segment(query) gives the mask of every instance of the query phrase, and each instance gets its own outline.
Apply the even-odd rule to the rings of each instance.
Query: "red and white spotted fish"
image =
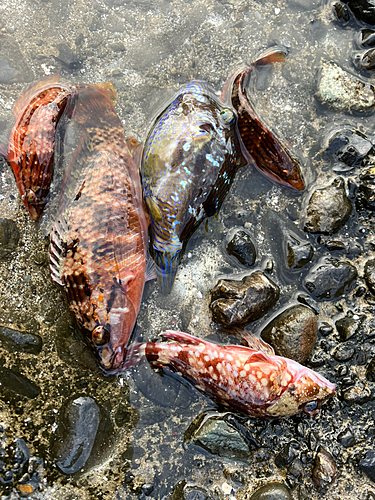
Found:
[[[221,99],[223,103],[234,108],[237,113],[237,125],[241,148],[244,157],[248,164],[253,165],[269,178],[281,184],[297,190],[304,190],[304,182],[300,170],[299,162],[270,129],[264,123],[256,112],[249,96],[246,91],[250,77],[255,68],[277,62],[284,62],[288,51],[283,47],[271,47],[262,54],[249,66],[239,68],[226,82],[223,89]]]
[[[160,335],[169,342],[154,343],[150,342],[131,345],[124,368],[136,366],[144,356],[152,366],[165,368],[174,372],[189,382],[202,393],[228,408],[252,417],[267,418],[282,418],[292,416],[302,411],[312,415],[318,412],[321,404],[329,397],[335,394],[335,385],[316,372],[292,360],[275,355],[272,347],[249,333],[244,334],[244,338],[250,346],[232,345],[221,346],[179,331],[166,331]]]
[[[54,229],[51,234],[50,257],[52,279],[66,288],[69,306],[99,361],[101,368],[108,374],[121,369],[126,353],[126,347],[132,333],[140,306],[146,275],[147,223],[144,210],[140,177],[126,142],[122,125],[110,99],[96,88],[89,88],[72,97],[69,108],[72,130],[78,129],[79,144],[65,173]]]
[[[32,219],[38,220],[41,216],[47,200],[53,175],[53,165],[56,127],[70,97],[76,93],[85,89],[89,85],[82,84],[58,83],[60,77],[59,72],[32,85],[21,94],[14,107],[14,113],[16,120],[10,135],[7,158],[13,170],[22,201],[25,205]],[[96,85],[105,92],[112,92],[115,99],[115,92],[110,83]]]

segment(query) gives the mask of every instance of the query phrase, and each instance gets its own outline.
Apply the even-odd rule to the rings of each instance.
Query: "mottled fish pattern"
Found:
[[[151,365],[172,371],[189,382],[201,392],[229,409],[234,410],[252,417],[267,418],[278,418],[289,417],[304,411],[310,414],[316,414],[322,402],[335,393],[335,386],[322,376],[292,360],[275,355],[272,347],[247,332],[244,337],[250,347],[238,345],[218,345],[182,332],[167,331],[159,335],[169,342],[154,343],[150,342],[130,346],[125,368],[135,366],[145,357]]]
[[[151,253],[155,261],[158,280],[162,292],[169,293],[173,285],[178,266],[189,238],[204,219],[217,213],[226,195],[240,164],[240,148],[235,129],[236,121],[234,112],[230,109],[222,106],[206,83],[195,81],[185,86],[161,114],[157,118],[152,126],[145,143],[141,167],[141,173],[145,199],[151,218]]]
[[[78,146],[65,175],[60,203],[59,215],[52,232],[50,250],[51,272],[53,280],[65,287],[70,308],[98,358],[101,367],[107,374],[120,370],[126,353],[125,348],[131,336],[140,306],[145,280],[147,237],[147,225],[143,208],[142,192],[139,174],[127,146],[122,125],[109,98],[97,89],[90,88],[74,96],[70,119],[74,125],[81,124],[81,135]]]
[[[68,101],[71,96],[88,87],[84,84],[59,83],[59,73],[46,78],[32,85],[21,94],[14,107],[14,113],[16,120],[10,135],[7,156],[15,177],[22,201],[26,207],[32,219],[38,220],[41,216],[49,196],[49,192],[54,170],[53,166],[56,127]],[[110,89],[110,84],[102,84],[97,88]]]
[[[246,90],[249,79],[255,67],[270,64],[276,62],[284,62],[287,53],[285,48],[273,47],[264,52],[261,56],[248,67],[238,69],[228,80],[224,86],[221,99],[223,103],[233,106],[238,116],[238,131],[241,143],[242,152],[247,162],[257,168],[267,177],[281,184],[297,190],[303,190],[305,186],[300,169],[299,162],[281,142],[274,133],[269,130],[256,113]]]

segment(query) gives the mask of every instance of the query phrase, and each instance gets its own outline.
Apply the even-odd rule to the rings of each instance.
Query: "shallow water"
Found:
[[[305,234],[316,250],[313,262],[298,272],[286,271],[275,226],[280,219],[290,227],[303,228],[302,218],[311,190],[329,182],[335,175],[329,162],[321,155],[333,130],[356,129],[371,137],[374,133],[373,115],[340,113],[322,106],[315,98],[320,61],[333,61],[352,73],[353,35],[360,27],[354,23],[343,26],[335,20],[330,3],[301,0],[278,2],[192,0],[183,2],[103,0],[84,1],[34,0],[2,0],[0,7],[0,143],[6,144],[14,121],[12,109],[19,94],[30,83],[60,70],[64,81],[97,83],[112,80],[118,92],[116,107],[126,132],[144,140],[154,116],[181,85],[193,79],[206,80],[220,93],[224,81],[239,64],[249,63],[267,47],[279,42],[291,49],[287,61],[257,74],[250,92],[258,113],[300,157],[307,190],[300,194],[276,185],[250,167],[241,169],[217,217],[202,225],[189,242],[171,296],[160,296],[155,281],[147,283],[134,340],[155,339],[161,330],[177,329],[226,343],[230,342],[212,321],[208,306],[209,291],[220,277],[245,271],[225,253],[224,237],[232,227],[246,227],[253,236],[258,254],[254,270],[275,262],[271,276],[281,287],[281,298],[273,310],[250,327],[256,333],[269,318],[287,304],[294,303],[299,292],[307,293],[302,279],[321,256],[330,254],[315,235]],[[40,396],[28,397],[0,385],[0,420],[6,431],[3,462],[8,466],[13,463],[15,439],[23,438],[33,457],[43,458],[44,478],[29,498],[68,499],[114,499],[147,498],[139,486],[153,484],[149,498],[180,500],[184,484],[195,485],[214,499],[249,498],[257,486],[276,480],[292,486],[293,498],[367,499],[375,497],[375,486],[358,468],[358,462],[374,445],[373,402],[350,405],[336,398],[324,405],[318,417],[301,416],[278,422],[249,421],[246,425],[261,447],[250,453],[249,463],[220,458],[184,441],[184,433],[199,414],[215,407],[213,403],[173,378],[155,372],[145,363],[129,374],[104,378],[70,316],[63,291],[50,281],[48,266],[48,240],[29,218],[17,195],[17,188],[9,167],[2,161],[0,181],[0,217],[15,220],[21,234],[17,249],[0,264],[0,326],[41,336],[44,346],[38,355],[0,348],[0,366],[19,372],[40,389]],[[84,471],[66,476],[56,468],[59,441],[64,439],[65,412],[73,399],[89,395],[99,406],[101,412],[100,435]],[[373,304],[350,293],[332,302],[320,302],[319,321],[333,322],[349,309],[367,314],[367,318],[353,342],[357,355],[346,363],[338,363],[330,354],[317,370],[341,387],[342,381],[337,374],[337,365],[345,364],[354,377],[363,380],[365,367],[375,351],[369,335]],[[360,244],[361,253],[341,256],[355,264],[362,278],[364,262],[372,256],[372,215],[360,216],[354,209],[350,219],[337,236]],[[311,445],[311,436],[333,455],[340,473],[337,481],[323,492],[312,484],[311,473],[316,447]],[[293,484],[285,468],[276,467],[273,460],[286,443],[297,440],[304,472]],[[338,433],[350,426],[355,436],[356,444],[346,449],[338,442]],[[3,485],[0,479],[0,498],[18,498],[17,480]],[[68,46],[77,57],[70,70],[69,51],[60,44]],[[336,333],[332,334],[330,350],[338,344]],[[235,473],[245,479],[241,482],[230,479]],[[357,171],[351,171],[343,177],[355,177]],[[324,350],[319,336],[317,352]]]

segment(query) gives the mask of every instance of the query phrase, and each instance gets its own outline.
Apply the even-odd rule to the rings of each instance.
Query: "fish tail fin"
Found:
[[[159,334],[161,338],[168,340],[193,345],[197,345],[201,344],[205,341],[204,340],[186,333],[178,331],[168,330]]]
[[[126,353],[125,360],[122,366],[123,370],[128,370],[137,366],[141,363],[142,360],[146,358],[146,350],[148,343],[137,343],[131,345],[126,349]]]
[[[110,99],[113,104],[116,102],[117,98],[117,92],[115,87],[112,82],[105,82],[96,85],[97,88]]]
[[[290,51],[286,47],[279,45],[278,46],[274,46],[267,49],[253,62],[252,66],[258,66],[276,63],[279,62],[285,62],[286,57]]]
[[[164,252],[154,249],[154,259],[156,267],[156,271],[158,283],[162,294],[166,295],[170,293],[174,283],[178,268],[181,256],[181,251],[182,250],[178,249],[172,252]]]
[[[24,90],[17,100],[14,107],[14,116],[17,117],[22,110],[24,108],[28,105],[31,99],[37,94],[39,90],[46,86],[55,84],[55,83],[59,82],[60,78],[60,72],[48,76],[39,81],[32,84]]]

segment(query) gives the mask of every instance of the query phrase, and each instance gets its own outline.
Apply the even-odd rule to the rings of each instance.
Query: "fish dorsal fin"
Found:
[[[50,236],[50,266],[51,276],[52,280],[60,285],[64,286],[64,283],[61,277],[61,271],[63,260],[64,262],[67,247],[66,236],[69,230],[68,224],[63,216],[61,216],[54,226]]]
[[[128,136],[126,140],[127,145],[131,155],[133,158],[135,164],[136,164],[137,168],[139,168],[141,163],[143,151],[143,148],[140,142],[132,136]]]
[[[204,340],[183,332],[169,330],[158,334],[162,337],[167,340],[170,340],[182,343],[193,345],[197,345],[201,344],[205,342]]]
[[[258,351],[251,353],[245,364],[252,363],[268,363],[272,362],[272,361],[269,356],[269,355],[261,351]]]
[[[60,72],[49,76],[29,86],[20,96],[17,100],[14,107],[14,116],[17,117],[20,113],[30,101],[33,96],[42,88],[59,82],[60,78]]]
[[[244,330],[241,334],[244,342],[249,348],[268,354],[274,355],[275,353],[273,347],[267,343],[263,340],[257,337],[253,334],[249,332]]]
[[[116,102],[117,98],[117,92],[115,87],[112,82],[105,82],[103,83],[97,84],[96,87],[105,95],[110,99],[113,104]]]

